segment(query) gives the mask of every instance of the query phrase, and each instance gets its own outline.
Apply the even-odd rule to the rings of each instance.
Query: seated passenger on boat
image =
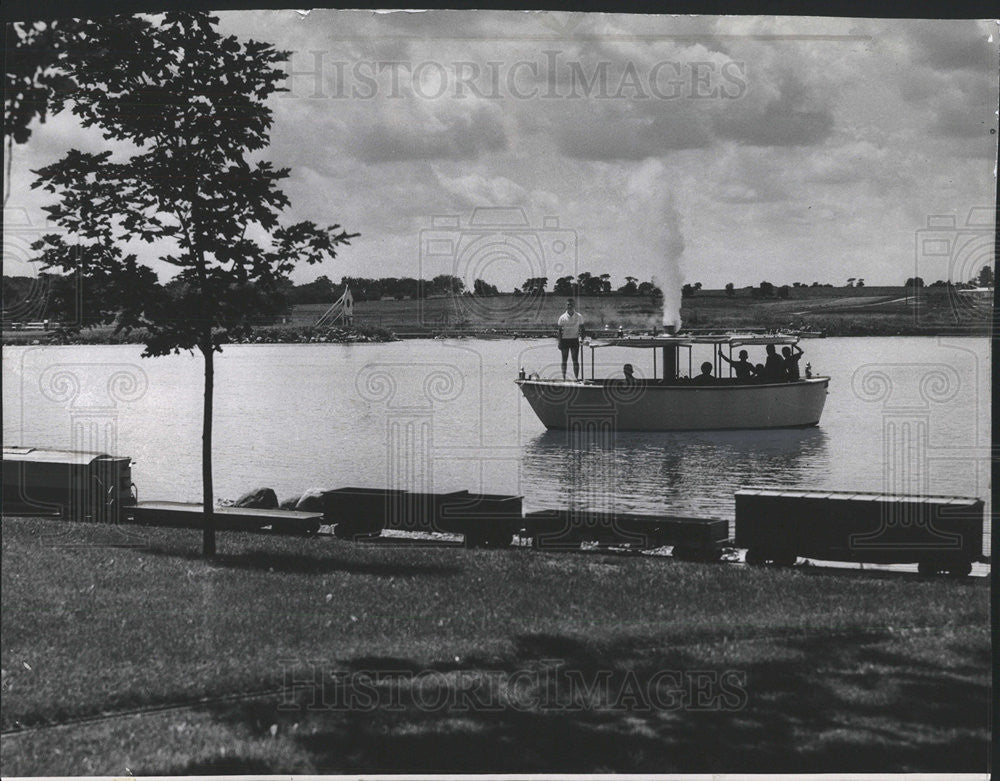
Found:
[[[711,362],[705,362],[701,364],[701,373],[692,379],[695,384],[715,384],[716,379],[712,374],[713,366]]]
[[[724,354],[721,346],[719,349],[719,356],[733,367],[738,380],[747,381],[751,380],[754,376],[756,372],[755,368],[748,360],[748,352],[744,350],[739,351],[739,360],[733,361]]]
[[[624,380],[624,384],[627,386],[634,386],[638,384],[638,380],[634,375],[634,368],[631,363],[626,363],[623,368]]]

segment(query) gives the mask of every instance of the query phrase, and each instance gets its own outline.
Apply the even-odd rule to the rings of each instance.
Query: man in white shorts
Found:
[[[567,309],[559,318],[557,323],[558,329],[558,341],[561,354],[562,379],[566,381],[567,363],[568,356],[572,354],[572,359],[575,377],[579,382],[581,378],[579,360],[580,340],[583,336],[584,326],[584,318],[579,312],[575,311],[575,302],[571,297],[567,302]]]

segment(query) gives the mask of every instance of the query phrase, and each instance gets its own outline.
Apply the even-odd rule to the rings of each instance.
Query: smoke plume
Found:
[[[633,262],[643,257],[651,279],[663,291],[663,306],[662,325],[680,328],[681,291],[683,279],[680,263],[685,247],[681,226],[681,217],[675,206],[667,168],[658,160],[647,160],[629,177],[627,203],[634,231],[633,248]]]

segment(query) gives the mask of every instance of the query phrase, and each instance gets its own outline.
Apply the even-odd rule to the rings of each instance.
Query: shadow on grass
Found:
[[[300,760],[321,773],[686,772],[984,772],[988,766],[989,682],[981,643],[961,637],[947,641],[930,636],[901,638],[863,633],[741,643],[719,650],[713,662],[698,658],[691,649],[658,648],[647,638],[630,638],[599,646],[576,637],[538,634],[520,637],[509,659],[487,667],[464,662],[427,669],[410,660],[368,656],[337,665],[344,675],[297,687],[279,698],[207,708],[216,721],[266,742],[275,731],[293,744]],[[211,762],[202,761],[170,771],[185,774],[218,771]],[[260,772],[281,773],[276,765]]]
[[[392,561],[375,561],[355,560],[329,555],[308,555],[263,551],[253,551],[231,554],[219,554],[209,562],[199,554],[189,551],[154,548],[146,548],[142,554],[202,562],[211,567],[227,568],[287,574],[315,574],[346,573],[371,575],[383,577],[451,576],[462,573],[462,567],[432,563],[419,563]]]

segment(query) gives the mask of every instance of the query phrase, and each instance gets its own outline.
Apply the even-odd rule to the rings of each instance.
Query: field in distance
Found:
[[[793,328],[824,331],[830,335],[870,335],[960,333],[988,335],[993,302],[940,287],[917,289],[898,287],[809,287],[791,288],[787,298],[757,298],[750,289],[737,289],[731,297],[725,290],[700,290],[692,297],[682,299],[681,316],[685,328]],[[468,330],[522,330],[552,333],[559,315],[565,310],[566,297],[548,294],[543,298],[503,294],[492,297],[464,296],[354,302],[355,322],[418,334]],[[577,298],[577,306],[592,329],[608,328],[643,329],[662,324],[662,302],[648,297],[613,295]],[[294,308],[288,325],[311,326],[328,308],[324,305],[299,305]]]

